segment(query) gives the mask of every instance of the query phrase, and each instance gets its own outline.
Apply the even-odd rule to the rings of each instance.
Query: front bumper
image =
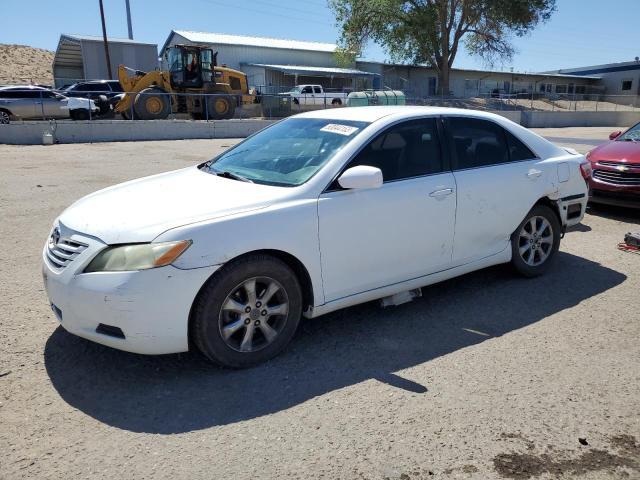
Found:
[[[69,238],[88,245],[84,251],[65,267],[61,269],[52,264],[47,257],[47,244],[43,252],[43,274],[46,291],[52,308],[62,327],[72,334],[118,349],[141,354],[162,354],[188,351],[188,321],[190,309],[199,290],[209,277],[217,270],[218,266],[184,270],[170,266],[140,271],[82,273],[89,261],[107,245],[98,240],[73,232]],[[110,329],[98,328],[100,324],[120,329],[124,337],[111,335]]]
[[[618,168],[600,165],[596,163],[594,166],[594,173],[596,168],[604,174],[601,178],[591,177],[589,184],[590,188],[589,197],[590,202],[609,205],[636,208],[640,208],[640,186],[638,178],[640,171],[640,167],[633,165],[628,165],[622,174]],[[606,178],[606,174],[620,176],[619,180],[615,178]]]

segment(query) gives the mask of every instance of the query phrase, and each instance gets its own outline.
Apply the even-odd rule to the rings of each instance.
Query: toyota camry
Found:
[[[418,295],[421,287],[493,265],[510,262],[516,272],[529,277],[545,274],[552,263],[566,227],[578,223],[584,215],[590,167],[584,156],[557,146],[501,116],[479,111],[424,107],[360,107],[309,112],[277,122],[212,159],[195,166],[123,183],[88,195],[70,206],[56,219],[43,250],[43,274],[50,305],[62,327],[74,334],[114,348],[145,354],[174,353],[196,348],[210,359],[225,366],[246,367],[267,360],[282,351],[293,336],[302,316],[316,317],[341,308],[377,299],[392,306]]]

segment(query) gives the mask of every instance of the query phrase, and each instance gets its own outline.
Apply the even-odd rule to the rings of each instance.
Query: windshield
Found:
[[[291,93],[300,93],[300,91],[301,91],[299,87],[295,87],[293,88],[288,92]]]
[[[242,177],[255,183],[282,186],[297,186],[307,181],[362,129],[367,126],[368,122],[306,118],[289,118],[265,129],[212,160],[202,165],[202,169],[210,173],[231,176]]]
[[[616,140],[621,141],[640,141],[640,123],[632,127],[627,131],[623,134],[619,136]]]

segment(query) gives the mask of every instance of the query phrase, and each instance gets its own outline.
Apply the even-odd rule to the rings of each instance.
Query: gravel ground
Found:
[[[519,278],[503,265],[423,289],[424,297],[404,306],[382,310],[370,303],[304,322],[290,349],[277,359],[248,371],[232,371],[212,367],[196,354],[145,357],[109,349],[66,334],[49,311],[40,276],[40,251],[55,216],[75,199],[99,188],[128,179],[193,164],[234,143],[228,140],[206,140],[22,147],[0,146],[0,243],[3,247],[0,269],[0,478],[234,478],[416,479],[437,478],[640,478],[640,344],[639,257],[614,248],[628,230],[640,230],[640,213],[611,209],[594,209],[564,239],[555,265],[545,277],[531,280]],[[594,140],[605,138],[611,129],[556,129],[542,133],[585,151]]]

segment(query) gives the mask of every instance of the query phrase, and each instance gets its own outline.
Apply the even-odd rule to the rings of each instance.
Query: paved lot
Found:
[[[204,140],[31,147],[0,146],[0,246],[0,478],[299,478],[303,479],[554,478],[560,474],[590,478],[640,478],[640,257],[614,248],[628,230],[640,230],[640,214],[614,209],[591,210],[581,226],[566,234],[557,261],[547,276],[529,281],[515,276],[508,267],[495,267],[424,289],[423,299],[385,311],[370,303],[304,323],[290,350],[270,363],[244,372],[213,368],[195,354],[146,357],[115,351],[64,333],[47,307],[40,274],[40,251],[55,216],[75,199],[99,188],[131,178],[185,166],[205,159],[234,142]],[[586,152],[590,142],[605,138],[611,129],[556,129],[542,132]]]

